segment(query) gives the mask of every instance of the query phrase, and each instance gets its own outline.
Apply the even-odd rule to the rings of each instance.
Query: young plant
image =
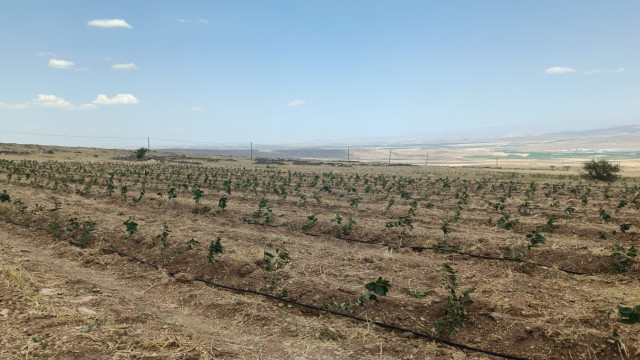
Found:
[[[128,234],[126,238],[127,239],[133,236],[138,230],[138,223],[134,222],[130,216],[129,219],[122,223],[125,225],[126,229],[126,231]]]
[[[177,198],[177,194],[175,192],[176,189],[174,187],[170,187],[167,193],[169,199],[173,199]]]
[[[619,322],[632,325],[635,324],[640,323],[640,305],[636,305],[634,308],[628,307],[623,307],[619,305],[617,306],[621,319],[618,319]]]
[[[310,229],[315,226],[318,220],[318,218],[314,215],[309,215],[311,216],[307,216],[307,218],[310,222],[302,225],[302,230],[305,231]]]
[[[528,246],[529,251],[532,247],[536,247],[540,244],[545,244],[546,240],[546,239],[539,231],[535,230],[525,236],[529,239],[530,243]]]
[[[612,216],[607,213],[603,208],[600,208],[599,211],[600,216],[601,216],[605,223],[608,223],[612,221],[613,220]]]
[[[462,326],[467,315],[467,309],[474,303],[470,296],[475,289],[468,289],[461,294],[457,294],[457,282],[458,274],[446,264],[436,269],[440,274],[441,280],[447,283],[447,287],[450,293],[445,302],[447,308],[445,316],[436,320],[432,324],[432,331],[439,333],[446,333],[453,336]]]
[[[2,191],[2,193],[0,193],[0,202],[4,203],[5,202],[10,202],[10,197],[5,188],[5,190]]]
[[[199,187],[195,187],[192,192],[193,198],[195,202],[196,205],[198,205],[201,198],[203,197],[204,193]]]
[[[370,282],[365,285],[366,292],[362,298],[368,300],[372,300],[378,302],[377,296],[386,296],[386,295],[391,287],[391,283],[387,280],[380,277],[374,282]]]
[[[163,226],[163,230],[161,234],[155,236],[155,239],[159,241],[161,249],[165,249],[167,246],[167,239],[170,232],[170,231],[166,223],[164,223]]]
[[[620,273],[626,270],[626,268],[630,265],[632,261],[638,255],[638,251],[633,245],[628,251],[623,247],[618,245],[614,245],[614,251],[611,255],[615,262],[607,267],[607,270],[612,274]]]
[[[143,197],[145,193],[144,190],[142,190],[137,197],[132,198],[133,203],[137,204],[138,203],[140,202]]]
[[[221,244],[221,238],[217,237],[214,243],[213,239],[209,245],[207,258],[209,263],[211,264],[212,268],[214,268],[217,262],[217,260],[215,260],[215,255],[223,253],[223,247]]]
[[[518,222],[518,220],[516,219],[510,220],[510,215],[505,213],[502,217],[497,220],[496,225],[500,228],[507,230],[509,230],[515,227]]]
[[[95,230],[96,223],[91,221],[90,218],[89,220],[84,222],[82,225],[82,231],[80,237],[80,243],[84,245],[88,243],[91,237],[91,232]]]
[[[415,298],[422,298],[426,297],[426,294],[423,292],[415,289],[409,288],[407,289],[410,295]]]
[[[549,215],[548,219],[545,225],[543,225],[540,229],[541,232],[552,232],[556,229],[557,225],[555,225],[555,223],[557,220],[558,219],[554,216],[556,215]]]
[[[340,238],[347,236],[351,233],[353,229],[353,225],[357,225],[357,222],[349,217],[347,224],[342,224],[343,218],[339,215],[337,213],[335,219],[331,219],[331,222],[336,224],[332,228],[332,232],[335,236]]]
[[[226,213],[227,202],[228,200],[226,196],[223,196],[219,199],[218,206],[221,210],[221,213]]]
[[[568,217],[574,212],[575,212],[576,209],[570,205],[566,207],[564,211],[566,216]]]
[[[620,225],[620,230],[624,233],[630,229],[632,225],[632,224],[627,222]]]
[[[253,224],[272,224],[274,215],[272,209],[267,207],[268,199],[264,198],[259,202],[257,211],[253,213],[251,218],[245,218],[242,220],[246,223]],[[255,220],[263,218],[265,220],[261,223],[260,220]]]
[[[265,272],[263,276],[265,283],[265,288],[277,288],[279,280],[282,279],[281,270],[292,261],[289,250],[284,247],[284,244],[278,244],[279,239],[275,239],[266,244],[267,248],[263,253],[263,268]],[[283,297],[287,295],[287,291],[284,287],[278,293],[279,296]]]

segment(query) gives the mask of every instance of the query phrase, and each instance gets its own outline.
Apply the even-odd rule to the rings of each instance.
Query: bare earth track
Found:
[[[11,196],[0,208],[0,358],[97,359],[483,359],[489,356],[442,345],[410,335],[263,298],[214,288],[191,280],[197,276],[230,286],[281,295],[293,300],[407,328],[478,348],[533,359],[640,359],[640,325],[620,324],[616,306],[640,305],[640,268],[637,257],[617,273],[611,273],[613,246],[640,247],[637,179],[630,178],[612,185],[588,183],[573,174],[558,175],[424,167],[391,168],[318,165],[255,165],[239,158],[230,162],[216,156],[177,159],[175,164],[112,160],[115,154],[95,149],[95,156],[87,159],[51,159],[36,156],[37,162],[21,162],[23,155],[3,155],[14,161],[0,164],[0,189]],[[457,272],[458,292],[473,288],[473,304],[456,334],[433,333],[433,321],[446,316],[449,291],[437,269],[446,264]],[[360,306],[353,302],[365,292],[364,285],[381,277],[392,282],[388,295]],[[270,272],[265,268],[265,253],[278,250],[289,253],[291,262]],[[161,271],[99,249],[111,247],[161,266]],[[219,236],[225,251],[207,260],[209,244]],[[447,252],[453,246],[467,253],[526,262],[491,260]],[[547,241],[532,247],[526,235],[538,231]],[[138,230],[127,234],[125,221],[136,221]],[[431,250],[415,251],[411,247],[441,248],[440,253]],[[348,239],[384,243],[388,246],[354,242]],[[197,204],[193,199],[198,188],[204,192]],[[223,196],[228,200],[224,212],[218,202]],[[626,222],[632,226],[623,232],[619,227]],[[600,209],[612,217],[605,221]],[[182,273],[173,278],[166,271]],[[169,230],[162,240],[163,225]],[[620,338],[611,339],[615,328]],[[357,223],[345,228],[351,218]]]

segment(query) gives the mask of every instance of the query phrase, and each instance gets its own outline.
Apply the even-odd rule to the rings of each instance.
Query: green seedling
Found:
[[[532,231],[532,233],[526,235],[527,239],[529,239],[530,243],[528,246],[528,249],[531,249],[532,247],[536,247],[540,244],[545,244],[546,240],[546,239],[539,231],[535,230],[536,231]]]
[[[633,245],[628,251],[623,247],[618,245],[614,245],[614,251],[611,255],[614,260],[614,264],[608,266],[607,269],[610,273],[614,274],[623,272],[632,262],[633,258],[637,257],[638,251]]]
[[[193,189],[192,194],[196,205],[198,205],[201,198],[203,197],[204,193],[199,187],[197,187]]]
[[[209,263],[211,264],[212,268],[216,266],[217,260],[215,260],[215,255],[217,255],[223,253],[224,248],[221,244],[221,238],[217,237],[214,243],[213,239],[209,245],[207,258]]]
[[[636,305],[634,308],[628,307],[623,307],[619,305],[617,306],[621,319],[618,319],[619,322],[632,325],[635,324],[640,323],[640,305]]]
[[[227,202],[228,200],[226,196],[223,196],[219,199],[218,206],[221,210],[221,213],[226,213]]]
[[[620,225],[620,230],[624,233],[630,229],[632,225],[632,224],[627,222]]]
[[[318,218],[314,215],[309,215],[311,216],[307,216],[307,218],[310,222],[302,225],[302,230],[305,231],[310,229],[315,226],[318,220]]]
[[[134,222],[131,217],[122,224],[125,225],[126,229],[126,231],[128,234],[127,238],[129,238],[135,234],[138,230],[138,223]]]
[[[422,298],[426,297],[426,294],[423,292],[415,289],[409,288],[407,289],[410,295],[415,298]]]
[[[380,277],[374,282],[366,283],[365,288],[366,290],[364,295],[358,298],[356,302],[361,305],[364,305],[364,300],[370,300],[374,301],[379,302],[377,296],[386,296],[386,295],[391,287],[391,283],[387,280]]]
[[[7,192],[6,190],[3,190],[1,194],[0,192],[0,202],[4,203],[5,202],[10,202],[10,196]]]
[[[163,226],[163,230],[161,234],[155,236],[155,239],[159,241],[161,249],[165,249],[167,246],[167,239],[170,232],[170,231],[166,223],[164,223]]]
[[[436,320],[432,324],[432,331],[439,333],[446,333],[449,335],[453,335],[461,328],[468,313],[467,309],[474,303],[470,296],[474,291],[474,289],[469,289],[465,291],[460,295],[456,291],[458,286],[457,283],[458,274],[446,264],[436,269],[440,274],[441,280],[447,283],[450,294],[446,299],[445,303],[447,308],[445,316]]]

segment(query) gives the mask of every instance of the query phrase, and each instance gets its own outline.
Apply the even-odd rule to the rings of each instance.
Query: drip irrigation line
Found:
[[[303,303],[258,291],[238,288],[217,283],[198,277],[194,277],[193,281],[198,281],[211,286],[239,293],[256,295],[317,311],[327,313],[361,322],[373,324],[380,327],[407,333],[439,343],[455,347],[459,349],[482,353],[506,359],[521,360],[529,360],[527,358],[495,352],[457,343],[416,331],[398,326],[368,319],[308,304]],[[160,268],[156,265],[141,259],[114,249],[102,248],[100,250],[107,252],[115,253],[123,257],[129,258],[133,260],[156,269]],[[176,273],[174,272],[168,272],[173,277]]]
[[[506,261],[515,262],[526,264],[530,264],[541,267],[548,268],[555,268],[550,265],[509,258],[480,255],[469,253],[464,252],[456,250],[451,250],[446,252],[449,253],[461,255],[477,258],[489,260]],[[350,242],[356,242],[374,245],[384,246],[389,247],[389,245],[385,243],[339,237],[334,238]],[[406,246],[404,245],[399,248],[409,248],[415,251],[432,250],[438,250],[438,247]],[[588,273],[584,273],[566,269],[556,268],[558,270],[567,273],[577,275],[583,275],[592,276],[595,274]]]

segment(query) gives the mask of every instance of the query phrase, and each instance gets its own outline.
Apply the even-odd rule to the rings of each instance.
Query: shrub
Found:
[[[149,150],[146,148],[142,147],[134,151],[134,156],[135,154],[136,159],[143,159],[146,155]]]
[[[584,173],[582,173],[582,176],[587,179],[605,181],[610,182],[616,180],[618,177],[617,173],[620,171],[620,166],[607,161],[603,159],[597,161],[594,160],[584,163],[583,166]]]

